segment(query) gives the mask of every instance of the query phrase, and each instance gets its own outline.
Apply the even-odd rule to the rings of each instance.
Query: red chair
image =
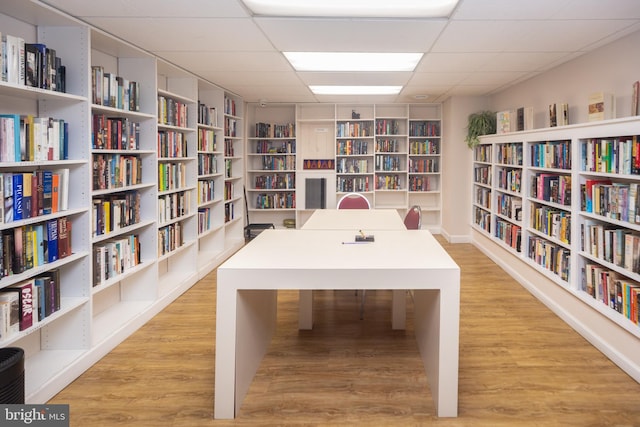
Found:
[[[337,205],[337,209],[370,209],[371,207],[369,202],[366,197],[359,193],[347,193],[338,201]]]
[[[418,205],[413,205],[407,213],[404,219],[404,223],[405,227],[409,230],[417,230],[421,229],[421,209]]]

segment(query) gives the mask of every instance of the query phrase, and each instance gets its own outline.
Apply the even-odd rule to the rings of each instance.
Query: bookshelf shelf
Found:
[[[36,1],[3,4],[0,8],[2,35],[23,36],[26,43],[41,43],[55,50],[66,69],[66,93],[0,80],[0,113],[19,123],[32,123],[30,117],[54,119],[46,126],[61,126],[60,140],[52,140],[49,152],[19,152],[20,162],[0,161],[3,188],[5,177],[47,171],[69,176],[68,185],[62,187],[68,196],[68,206],[62,204],[50,213],[9,220],[0,220],[0,235],[4,237],[25,231],[36,239],[40,225],[71,224],[71,254],[0,278],[0,294],[8,288],[39,280],[44,274],[60,287],[53,290],[60,298],[60,306],[35,324],[0,341],[0,347],[15,345],[26,350],[26,403],[44,403],[193,284],[243,245],[241,197],[243,171],[243,103],[240,98],[151,54]],[[236,123],[235,133],[229,136],[238,151],[229,158],[235,169],[230,179],[236,188],[230,197],[237,206],[234,220],[225,224],[224,193],[224,116]],[[159,198],[189,192],[187,213],[161,224],[159,220]],[[183,165],[185,184],[164,193],[159,192],[158,166],[168,164]],[[183,240],[178,248],[158,257],[159,233],[164,226],[180,224]],[[186,152],[159,156],[157,142],[160,133],[186,142]],[[109,277],[100,277],[108,251],[121,254],[119,269]],[[197,193],[199,180],[210,182],[214,199],[198,205]],[[216,169],[198,176],[199,153],[215,158]],[[205,232],[198,233],[198,207],[210,209],[210,224]],[[225,116],[225,99],[235,99],[236,110]],[[198,120],[200,102],[209,105],[205,120]],[[198,141],[200,133],[215,140],[200,147]],[[106,222],[119,220],[114,227],[104,227],[104,234],[96,234]],[[95,179],[105,177],[104,185],[94,185]],[[171,115],[178,104],[180,115]]]

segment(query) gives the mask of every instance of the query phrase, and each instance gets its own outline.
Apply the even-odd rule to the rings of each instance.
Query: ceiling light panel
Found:
[[[413,71],[422,57],[423,53],[375,53],[331,52],[282,52],[297,71],[402,71]]]
[[[317,95],[393,95],[398,94],[401,90],[403,86],[335,86],[311,85],[309,87],[312,92]]]
[[[354,17],[377,18],[419,18],[448,17],[456,6],[458,0],[434,0],[428,1],[420,0],[304,0],[242,0],[245,4],[255,15],[268,16],[299,17]]]

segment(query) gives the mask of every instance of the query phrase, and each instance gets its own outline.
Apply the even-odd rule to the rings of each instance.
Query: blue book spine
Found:
[[[15,221],[23,219],[23,175],[20,173],[14,173],[13,176],[13,183],[14,205],[14,211],[13,213]]]
[[[43,172],[43,214],[47,215],[52,213],[52,194],[53,188],[52,175],[52,171],[48,170]]]
[[[69,144],[69,133],[68,129],[69,123],[67,122],[63,122],[63,135],[61,147],[62,147],[61,159],[64,160],[68,160],[69,158],[68,148]]]
[[[47,221],[47,262],[50,263],[58,260],[58,224],[57,219]]]
[[[3,175],[4,183],[3,181],[4,191],[4,222],[7,223],[14,221],[14,208],[13,185],[13,177],[12,173],[8,172]]]

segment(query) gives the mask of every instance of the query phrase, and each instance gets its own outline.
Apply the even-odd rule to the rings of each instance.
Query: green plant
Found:
[[[476,113],[470,114],[468,118],[467,136],[465,140],[469,148],[472,148],[479,143],[478,137],[482,135],[494,134],[496,131],[496,112],[485,110]]]

